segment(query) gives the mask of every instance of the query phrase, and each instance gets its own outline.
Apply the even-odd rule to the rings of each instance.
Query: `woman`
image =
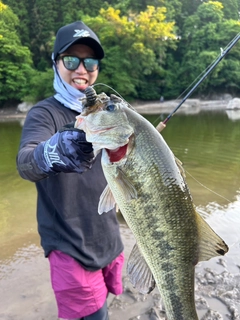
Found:
[[[92,145],[86,141],[84,132],[76,129],[69,125],[82,110],[81,98],[84,97],[84,90],[95,82],[98,76],[100,60],[104,57],[104,51],[98,38],[94,32],[80,20],[59,29],[56,36],[53,55],[54,83],[55,95],[37,103],[29,112],[24,125],[17,160],[18,171],[21,177],[36,183],[38,195],[37,210],[38,229],[45,255],[50,261],[51,280],[58,307],[58,316],[63,319],[107,320],[108,316],[106,299],[109,292],[117,295],[122,293],[122,285],[123,247],[115,210],[99,216],[97,211],[99,198],[106,185],[106,181],[103,175],[99,156],[94,159]]]

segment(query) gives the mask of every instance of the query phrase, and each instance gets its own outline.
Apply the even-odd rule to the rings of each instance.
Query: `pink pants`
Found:
[[[124,259],[123,252],[117,258],[104,268],[94,272],[85,270],[76,260],[64,253],[57,250],[51,252],[48,258],[50,263],[51,280],[57,303],[58,309],[58,317],[71,319],[83,317],[94,313],[102,307],[107,298],[108,292],[118,295],[122,293],[122,270]]]

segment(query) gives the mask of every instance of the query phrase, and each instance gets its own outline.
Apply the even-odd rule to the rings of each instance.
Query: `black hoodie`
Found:
[[[106,183],[101,166],[101,155],[98,155],[91,169],[82,174],[74,173],[61,173],[48,176],[40,171],[35,162],[33,156],[33,152],[38,143],[48,140],[54,133],[70,122],[74,121],[78,113],[65,107],[52,96],[38,103],[28,112],[23,129],[17,160],[18,171],[22,178],[35,182],[38,191],[37,206],[37,213],[38,229],[41,239],[41,244],[47,257],[52,250],[59,250],[73,257],[87,270],[94,271],[103,268],[118,256],[123,250],[123,246],[120,235],[119,226],[117,219],[115,210],[98,215],[98,206],[99,198],[106,185]]]

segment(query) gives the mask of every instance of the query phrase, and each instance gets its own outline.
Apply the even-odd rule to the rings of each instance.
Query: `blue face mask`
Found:
[[[55,93],[54,98],[60,102],[66,107],[70,109],[74,110],[80,113],[82,112],[82,104],[81,99],[85,97],[85,94],[73,87],[64,81],[61,77],[57,69],[57,67],[55,61],[53,60],[54,79],[53,86],[55,90],[56,94]]]

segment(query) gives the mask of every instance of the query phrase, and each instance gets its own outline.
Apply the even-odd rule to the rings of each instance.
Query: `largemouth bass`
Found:
[[[177,160],[161,135],[152,124],[134,110],[124,101],[114,95],[108,96],[103,93],[97,95],[93,89],[88,89],[84,103],[85,107],[81,115],[77,117],[75,127],[85,131],[87,141],[91,142],[96,153],[102,149],[102,166],[108,185],[101,196],[99,204],[99,213],[107,212],[117,204],[128,225],[134,234],[137,244],[130,255],[127,269],[130,279],[135,287],[143,293],[150,292],[156,283],[165,306],[167,316],[169,320],[197,320],[198,318],[195,306],[194,293],[194,279],[195,265],[200,261],[207,260],[218,255],[224,255],[228,250],[227,245],[211,228],[201,216],[196,212],[189,189],[185,180],[183,169],[179,160]]]

